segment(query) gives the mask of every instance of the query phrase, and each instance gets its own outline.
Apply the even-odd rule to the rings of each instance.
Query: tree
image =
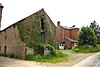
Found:
[[[79,32],[79,36],[78,41],[79,41],[79,45],[91,45],[95,46],[97,42],[97,38],[95,34],[94,30],[92,30],[92,28],[87,26],[85,27],[83,26]]]
[[[94,31],[97,37],[97,44],[100,44],[100,28],[98,24],[97,25],[96,21],[92,21],[94,22],[91,22],[90,26]]]

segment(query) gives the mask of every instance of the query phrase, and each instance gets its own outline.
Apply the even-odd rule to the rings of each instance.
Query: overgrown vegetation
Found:
[[[40,11],[38,12],[37,12],[34,14],[26,18],[21,21],[20,20],[18,24],[17,22],[17,27],[19,31],[19,35],[21,40],[30,48],[33,48],[34,50],[35,55],[41,55],[41,57],[44,53],[44,51],[45,47],[44,49],[45,45],[44,44],[48,43],[49,44],[53,46],[54,46],[55,43],[54,38],[51,33],[50,30],[48,23],[44,17],[44,16]],[[23,23],[24,22],[26,23]]]
[[[78,39],[79,45],[91,45],[96,46],[97,42],[97,38],[93,29],[87,26],[85,27],[83,26],[79,32],[79,38]]]
[[[41,57],[36,56],[31,54],[27,55],[26,60],[28,60],[40,62],[48,62],[55,63],[60,62],[64,62],[68,61],[68,57],[70,56],[63,54],[61,53],[63,52],[57,51],[56,55],[51,55],[53,54],[43,56]]]
[[[95,34],[97,37],[97,44],[100,44],[100,28],[98,24],[97,25],[96,21],[92,21],[94,22],[91,22],[90,27],[94,30]]]
[[[50,45],[45,45],[45,49],[46,48],[50,51],[52,52],[50,54],[55,56],[57,53],[54,47]]]
[[[97,25],[96,21],[95,21],[91,23],[89,27],[88,26],[84,27],[84,25],[79,32],[79,36],[78,41],[79,42],[78,46],[73,49],[73,51],[80,53],[86,53],[99,52],[100,50],[100,46],[96,44],[99,44],[100,40],[100,29],[99,25]]]
[[[82,45],[78,46],[72,49],[72,51],[76,52],[77,53],[91,53],[96,52],[100,52],[100,46],[98,45],[94,47],[89,47],[89,45]]]

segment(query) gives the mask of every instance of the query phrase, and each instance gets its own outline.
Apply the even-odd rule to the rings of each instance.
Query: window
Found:
[[[44,30],[44,19],[42,17],[41,22],[41,29]]]
[[[5,35],[5,41],[7,39],[7,35]]]

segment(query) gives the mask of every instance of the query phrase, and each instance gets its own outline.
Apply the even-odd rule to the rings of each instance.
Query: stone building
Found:
[[[57,22],[56,35],[56,40],[58,45],[60,46],[64,46],[66,48],[71,48],[75,45],[77,44],[78,40],[78,34],[79,28],[75,28],[75,24],[73,27],[62,26],[60,25],[60,21]]]
[[[55,33],[56,27],[52,21],[44,10],[45,9],[42,9],[33,14],[19,21],[18,22],[11,25],[4,29],[5,30],[0,31],[0,54],[14,54],[20,57],[24,57],[28,54],[33,53],[33,49],[29,48],[31,46],[28,45],[27,44],[37,41],[42,43],[51,44],[55,44]],[[1,9],[3,8],[0,4],[0,17],[2,16]],[[28,47],[26,46],[30,46]]]

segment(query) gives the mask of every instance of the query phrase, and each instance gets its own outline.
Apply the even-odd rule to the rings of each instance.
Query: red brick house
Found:
[[[71,48],[76,44],[78,43],[78,34],[79,28],[75,28],[75,25],[71,27],[63,26],[60,25],[60,21],[58,21],[57,24],[56,32],[56,36],[57,44],[59,45],[63,44],[65,48]]]

